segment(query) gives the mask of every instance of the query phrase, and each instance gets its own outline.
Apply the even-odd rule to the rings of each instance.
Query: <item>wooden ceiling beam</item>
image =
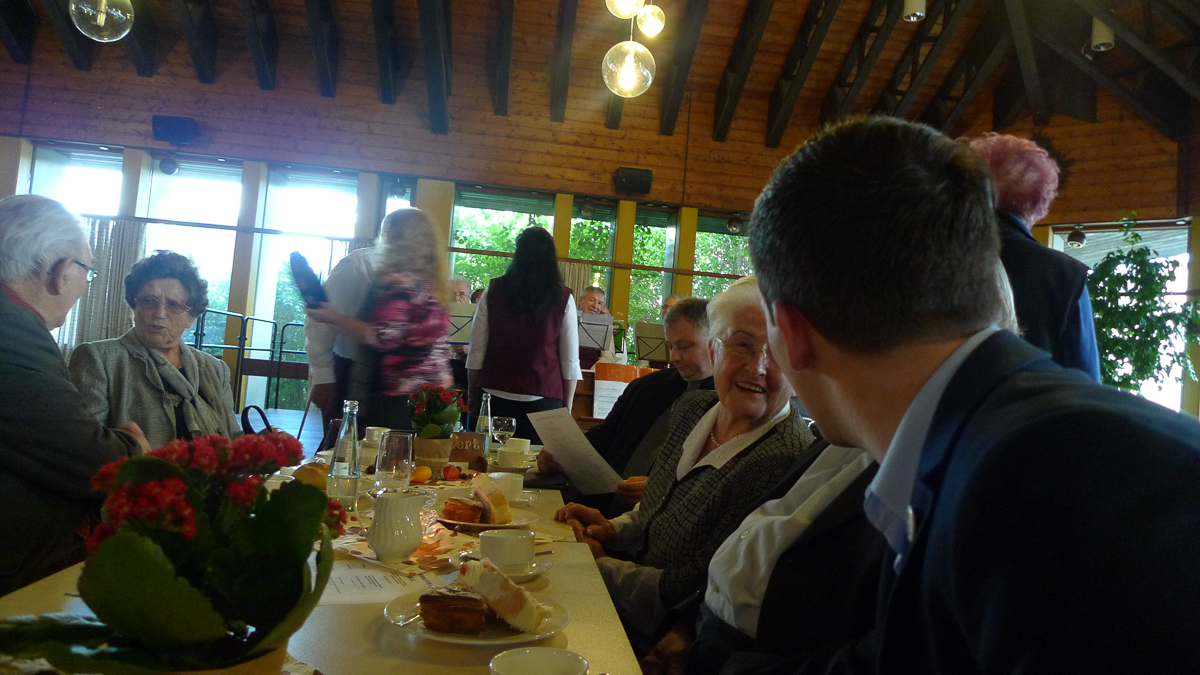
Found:
[[[954,128],[970,103],[979,93],[1012,46],[1012,42],[1002,3],[997,2],[992,6],[943,81],[921,117],[924,122],[947,133]],[[961,93],[955,95],[961,84]]]
[[[336,91],[337,72],[339,45],[338,34],[332,7],[332,0],[305,0],[306,15],[309,26],[310,40],[315,61],[319,90],[322,96],[334,98]]]
[[[122,40],[138,75],[144,77],[152,77],[155,71],[155,60],[157,44],[157,27],[153,17],[149,0],[131,0],[136,18],[130,31]]]
[[[682,103],[691,65],[707,11],[709,0],[688,0],[678,24],[672,56],[666,75],[662,80],[662,95],[660,111],[660,135],[673,135],[674,130]]]
[[[726,139],[760,42],[769,20],[775,0],[749,0],[743,13],[739,29],[726,67],[718,83],[714,113],[714,125],[713,140],[722,142]]]
[[[43,5],[46,10],[52,26],[61,43],[76,69],[85,71],[90,70],[94,58],[95,42],[82,35],[75,27],[69,16],[69,10],[66,0],[43,0]]]
[[[277,30],[269,0],[239,0],[239,7],[250,53],[253,61],[260,89],[271,90],[275,89],[276,73],[276,63],[279,43]]]
[[[1152,26],[1153,16],[1159,16],[1188,39],[1192,41],[1200,41],[1200,7],[1187,6],[1196,16],[1195,21],[1190,21],[1185,14],[1176,9],[1173,3],[1169,0],[1147,0],[1145,20],[1148,26]]]
[[[965,17],[975,4],[975,0],[933,0],[925,17],[893,71],[888,82],[875,105],[874,112],[901,117],[906,116],[938,60]],[[939,31],[935,38],[930,37],[936,27]]]
[[[884,0],[873,0],[861,27],[855,37],[836,79],[827,92],[822,105],[820,120],[823,125],[851,112],[902,13],[903,2]]]
[[[448,134],[448,119],[447,100],[449,93],[447,27],[444,3],[440,0],[418,0],[418,5],[430,122],[430,128],[433,133]]]
[[[840,0],[811,0],[795,38],[782,72],[777,79],[768,103],[766,147],[777,148],[789,124],[797,101],[840,4]]]
[[[578,0],[559,0],[555,46],[553,56],[551,78],[551,120],[555,122],[564,122],[568,96],[572,50],[578,4]]]
[[[625,100],[624,98],[610,92],[606,113],[605,127],[614,130],[619,129]]]
[[[215,65],[218,37],[211,0],[171,0],[181,33],[187,45],[199,82],[212,84],[215,80]]]
[[[20,64],[26,64],[31,61],[37,26],[37,17],[29,3],[25,0],[0,0],[0,40],[4,45],[14,62]]]
[[[487,61],[487,73],[493,105],[494,115],[508,116],[509,88],[512,57],[514,0],[495,0],[498,10],[498,18],[489,45]]]
[[[1200,28],[1200,5],[1198,5],[1192,0],[1157,0],[1172,10],[1192,23],[1195,27]]]
[[[1032,113],[1035,125],[1040,126],[1049,123],[1050,112],[1038,70],[1025,0],[1004,0],[1008,16],[1012,38],[1025,91],[1025,96]]]
[[[379,93],[381,102],[394,105],[399,82],[398,72],[400,68],[401,56],[395,23],[395,17],[393,0],[371,0],[371,10],[379,83]]]
[[[1095,0],[1074,0],[1077,5],[1110,28],[1116,36],[1176,83],[1194,99],[1200,100],[1200,81],[1177,66],[1158,49],[1151,40],[1144,37],[1121,21],[1113,11],[1102,3]]]
[[[1129,87],[1108,73],[1093,59],[1088,59],[1082,54],[1073,36],[1065,34],[1061,26],[1054,21],[1039,20],[1030,23],[1033,35],[1062,58],[1089,76],[1098,84],[1107,89],[1137,114],[1154,126],[1169,139],[1178,140],[1187,135],[1188,100],[1186,92],[1160,71],[1154,71],[1136,87]]]

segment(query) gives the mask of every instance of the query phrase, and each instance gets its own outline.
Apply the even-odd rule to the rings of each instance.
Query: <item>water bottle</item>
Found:
[[[475,431],[483,436],[483,457],[486,459],[490,457],[491,429],[490,400],[491,394],[484,392],[481,395],[481,402]]]
[[[347,400],[344,404],[344,414],[337,442],[334,447],[327,482],[327,492],[328,496],[339,500],[345,510],[354,511],[357,498],[358,481],[361,476],[361,470],[358,459],[360,441],[357,428],[357,413],[359,405],[357,401]]]

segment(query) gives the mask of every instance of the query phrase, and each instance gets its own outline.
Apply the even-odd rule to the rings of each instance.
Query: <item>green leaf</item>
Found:
[[[116,475],[116,484],[131,482],[139,483],[170,478],[178,478],[186,482],[188,477],[183,469],[170,462],[156,457],[146,456],[139,456],[128,459],[120,467]]]
[[[326,586],[331,573],[334,555],[331,534],[327,527],[322,525],[322,543],[316,557],[317,576],[315,582],[311,584],[311,574],[307,563],[303,569],[303,590],[300,598],[276,626],[251,648],[251,654],[260,654],[286,645],[291,635],[298,631],[317,604]]]
[[[328,503],[326,494],[318,488],[298,481],[289,481],[271,493],[267,502],[255,512],[248,525],[251,541],[260,554],[292,570],[306,563],[327,510]]]
[[[436,424],[429,423],[422,427],[418,433],[418,436],[422,438],[433,439],[441,438],[443,433],[443,427]]]
[[[143,643],[155,650],[168,650],[207,645],[227,635],[223,618],[213,610],[208,598],[182,578],[176,577],[175,568],[160,547],[147,538],[129,531],[122,531],[105,540],[86,562],[78,583],[81,596],[99,619],[114,628],[120,634]]]
[[[434,422],[440,425],[452,425],[461,418],[461,412],[458,408],[457,404],[452,404],[433,417]]]

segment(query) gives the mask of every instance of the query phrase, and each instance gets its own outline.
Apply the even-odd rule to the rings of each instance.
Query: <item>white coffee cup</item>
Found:
[[[523,451],[510,449],[506,447],[502,447],[497,452],[497,461],[499,466],[509,468],[517,468],[523,466],[525,462],[525,455]]]
[[[370,426],[372,427],[366,427],[363,441],[367,443],[378,445],[382,436],[390,428],[384,427]]]
[[[504,472],[496,472],[487,474],[500,488],[503,492],[507,500],[512,501],[520,498],[524,488],[524,477],[519,474]]]
[[[532,563],[534,555],[534,533],[526,530],[500,529],[480,532],[480,558],[489,560],[503,573],[514,574],[526,571]]]
[[[508,440],[503,449],[518,451],[525,453],[529,451],[530,447],[530,441],[527,439],[515,438],[515,437]]]
[[[575,653],[564,649],[541,647],[531,647],[507,650],[493,657],[489,665],[491,675],[529,675],[535,673],[539,675],[586,675],[589,665],[586,659]]]

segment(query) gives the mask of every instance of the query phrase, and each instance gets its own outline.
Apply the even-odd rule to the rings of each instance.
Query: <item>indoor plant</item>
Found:
[[[1142,237],[1136,231],[1136,213],[1122,218],[1121,236],[1129,246],[1110,252],[1096,265],[1087,282],[1093,309],[1102,380],[1105,384],[1136,393],[1145,381],[1164,381],[1175,364],[1194,379],[1193,365],[1187,355],[1178,345],[1194,338],[1200,316],[1200,303],[1190,300],[1177,309],[1167,302],[1168,284],[1176,278],[1178,262],[1162,258],[1147,246],[1139,246]]]
[[[288,434],[245,435],[233,441],[217,435],[170,443],[146,455],[107,464],[93,477],[93,487],[106,494],[102,521],[88,540],[89,555],[78,581],[79,594],[97,618],[66,614],[14,617],[0,621],[0,652],[23,657],[42,657],[66,672],[123,674],[227,668],[283,649],[291,635],[303,624],[325,588],[333,561],[331,537],[342,531],[347,515],[319,489],[293,480],[268,495],[262,477],[301,460],[301,445]],[[321,541],[314,579],[308,562],[316,541]]]
[[[440,476],[449,460],[453,444],[452,435],[462,415],[468,410],[460,392],[435,385],[421,385],[416,393],[410,396],[409,407],[413,428],[418,432],[413,444],[415,464],[430,467],[434,476]]]

